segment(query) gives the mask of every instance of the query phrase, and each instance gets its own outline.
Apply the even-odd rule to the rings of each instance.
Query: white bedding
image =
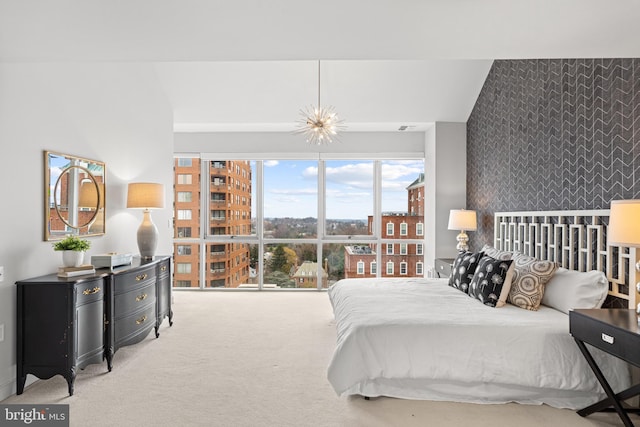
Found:
[[[569,333],[569,315],[543,305],[539,311],[530,311],[509,305],[499,308],[485,306],[462,292],[449,286],[444,279],[381,278],[377,279],[344,279],[331,286],[328,292],[334,311],[337,331],[337,346],[328,369],[328,378],[338,395],[388,396],[401,398],[483,403],[517,402],[575,409],[582,408],[606,396]],[[615,392],[627,388],[630,382],[627,364],[596,349],[590,348],[596,360],[607,358],[607,363],[599,363]]]

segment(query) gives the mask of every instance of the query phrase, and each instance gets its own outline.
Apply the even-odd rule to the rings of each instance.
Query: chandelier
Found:
[[[297,129],[293,132],[296,134],[303,134],[307,142],[318,145],[327,144],[338,140],[338,133],[346,128],[342,119],[339,118],[333,106],[322,107],[320,100],[320,61],[318,61],[318,101],[317,106],[311,105],[300,110],[301,117],[297,122]]]

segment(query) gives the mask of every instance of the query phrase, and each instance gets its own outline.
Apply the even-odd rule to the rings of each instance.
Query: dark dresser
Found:
[[[112,269],[98,269],[95,274],[61,279],[54,274],[42,276],[16,282],[17,288],[17,394],[23,394],[27,374],[31,374],[41,379],[47,379],[59,374],[67,380],[69,393],[73,395],[73,386],[77,370],[94,363],[101,363],[106,357],[108,370],[112,370],[112,359],[118,348],[140,342],[155,327],[156,336],[165,316],[172,325],[170,256],[157,256],[150,260],[134,259],[132,264]]]

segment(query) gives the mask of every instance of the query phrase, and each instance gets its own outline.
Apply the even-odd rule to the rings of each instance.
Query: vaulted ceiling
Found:
[[[0,0],[0,61],[94,61],[152,63],[174,111],[176,130],[289,130],[303,106],[318,102],[318,60],[321,60],[321,103],[334,105],[351,129],[390,130],[404,124],[415,130],[435,121],[466,121],[494,59],[527,58],[640,57],[640,2],[633,0],[370,0],[325,0],[319,3],[305,0],[140,0],[118,1],[88,0]]]

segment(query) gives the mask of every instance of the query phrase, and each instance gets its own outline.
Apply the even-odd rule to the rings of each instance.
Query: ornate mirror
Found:
[[[105,179],[106,175],[105,164],[101,162],[53,152],[45,151],[44,156],[45,174],[45,240],[58,240],[70,234],[82,236],[101,235],[105,233]]]

